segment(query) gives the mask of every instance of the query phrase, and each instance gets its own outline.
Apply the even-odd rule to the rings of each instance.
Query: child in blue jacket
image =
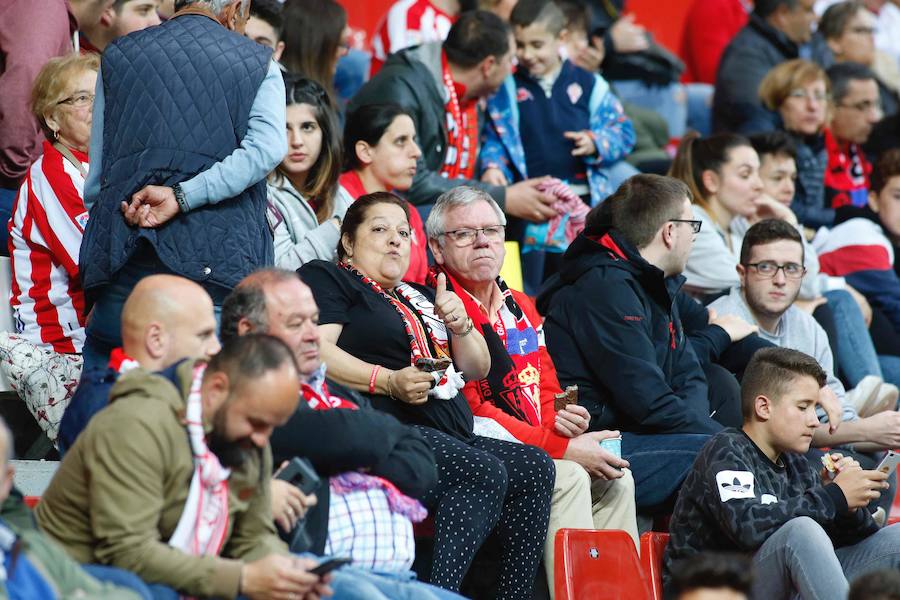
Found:
[[[635,142],[634,128],[608,84],[600,75],[589,72],[562,58],[561,52],[568,35],[562,10],[550,0],[519,0],[510,17],[515,35],[518,69],[488,102],[488,122],[485,127],[479,158],[485,180],[502,184],[527,178],[549,175],[564,181],[589,205],[596,205],[614,191],[609,184],[607,170],[630,152]],[[537,231],[526,232],[523,252],[529,252],[529,238],[542,239]],[[566,249],[535,248],[561,252]]]

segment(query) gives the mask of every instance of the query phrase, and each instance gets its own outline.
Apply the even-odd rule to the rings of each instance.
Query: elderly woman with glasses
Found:
[[[93,100],[99,62],[98,56],[70,56],[50,59],[34,81],[31,106],[44,131],[43,155],[30,168],[20,188],[9,224],[9,245],[13,274],[11,302],[17,328],[16,334],[0,333],[0,367],[49,438],[55,440],[60,419],[80,376],[85,322],[84,297],[79,276],[79,250],[88,215],[83,200],[83,188],[88,169],[88,154]]]
[[[438,485],[422,499],[435,519],[435,546],[429,582],[456,592],[474,556],[488,534],[494,531],[502,547],[498,589],[495,598],[511,599],[530,598],[547,530],[554,469],[552,459],[540,448],[475,435],[473,413],[461,392],[466,381],[482,380],[488,373],[491,361],[486,342],[442,273],[429,287],[401,282],[409,264],[411,234],[407,203],[387,191],[362,195],[347,211],[342,226],[338,252],[339,264],[318,260],[305,264],[298,272],[313,291],[320,310],[321,353],[333,379],[368,396],[373,405],[418,428],[433,449],[438,470]]]
[[[770,71],[760,84],[759,95],[764,105],[779,114],[785,131],[789,133],[796,148],[797,178],[794,200],[791,207],[800,222],[805,226],[814,230],[822,226],[830,226],[834,220],[834,210],[825,207],[824,175],[827,163],[827,152],[824,132],[828,114],[830,91],[830,82],[824,70],[812,62],[800,58],[782,63]]]

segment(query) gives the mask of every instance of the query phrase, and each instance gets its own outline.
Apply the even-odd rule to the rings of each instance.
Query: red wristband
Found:
[[[377,375],[381,368],[381,365],[375,365],[372,370],[369,383],[369,393],[374,395],[375,391],[376,381]]]

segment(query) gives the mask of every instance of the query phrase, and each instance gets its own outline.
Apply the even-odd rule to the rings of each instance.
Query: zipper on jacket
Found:
[[[676,337],[675,328],[673,323],[670,319],[669,325],[669,329],[671,340],[671,347],[673,350],[676,349]]]

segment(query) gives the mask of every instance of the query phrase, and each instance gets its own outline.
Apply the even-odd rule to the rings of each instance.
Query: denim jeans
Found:
[[[414,572],[376,572],[349,566],[336,571],[331,586],[334,592],[333,600],[461,600],[464,598],[458,594],[417,580]]]
[[[604,167],[600,170],[606,175],[610,193],[615,192],[622,183],[634,175],[640,173],[638,169],[624,160],[620,160],[607,167]],[[600,203],[606,198],[602,198],[598,203]]]
[[[12,210],[18,190],[14,189],[0,188],[0,256],[9,256],[8,243],[8,230],[7,225],[12,215]]]
[[[98,294],[85,330],[86,337],[82,352],[84,361],[82,373],[89,373],[96,369],[105,369],[112,350],[122,345],[121,334],[121,316],[123,305],[137,283],[146,276],[163,273],[173,273],[150,252],[141,254],[140,258],[133,258],[119,271],[114,280],[102,289]]]
[[[415,574],[410,571],[391,573],[374,572],[350,566],[346,566],[332,572],[333,579],[331,585],[334,593],[330,600],[465,600],[460,595],[417,580]],[[98,579],[131,589],[140,594],[143,600],[180,600],[181,596],[174,588],[161,584],[146,584],[136,574],[117,568],[98,565],[84,565],[85,570]],[[320,561],[325,559],[309,554],[301,555]],[[245,597],[241,596],[237,600],[241,600]]]
[[[882,373],[882,377],[885,382],[896,385],[900,388],[900,356],[886,355],[878,355],[878,360]]]
[[[353,97],[356,93],[368,79],[371,62],[371,54],[351,48],[348,53],[338,60],[334,80],[334,86],[341,100],[346,101]]]
[[[613,83],[614,92],[621,101],[631,103],[656,112],[666,121],[670,138],[681,138],[689,128],[694,129],[707,136],[711,131],[711,100],[714,87],[708,84],[688,84],[674,83],[664,86],[651,86],[639,80],[620,80]]]
[[[834,549],[831,540],[820,525],[808,517],[796,517],[783,525],[763,543],[754,556],[755,579],[752,598],[800,598],[812,600],[846,600],[849,587],[848,581],[865,573],[881,569],[897,569],[900,565],[900,526],[885,527],[854,545]]]
[[[883,376],[877,355],[860,308],[847,290],[832,290],[824,293],[833,316],[838,340],[835,361],[835,371],[839,370],[850,388],[854,387],[867,375]]]
[[[671,498],[676,494],[691,468],[699,451],[711,437],[705,434],[639,434],[624,432],[622,436],[622,457],[629,461],[635,484],[635,501],[639,512],[652,512],[656,509],[664,507]]]

